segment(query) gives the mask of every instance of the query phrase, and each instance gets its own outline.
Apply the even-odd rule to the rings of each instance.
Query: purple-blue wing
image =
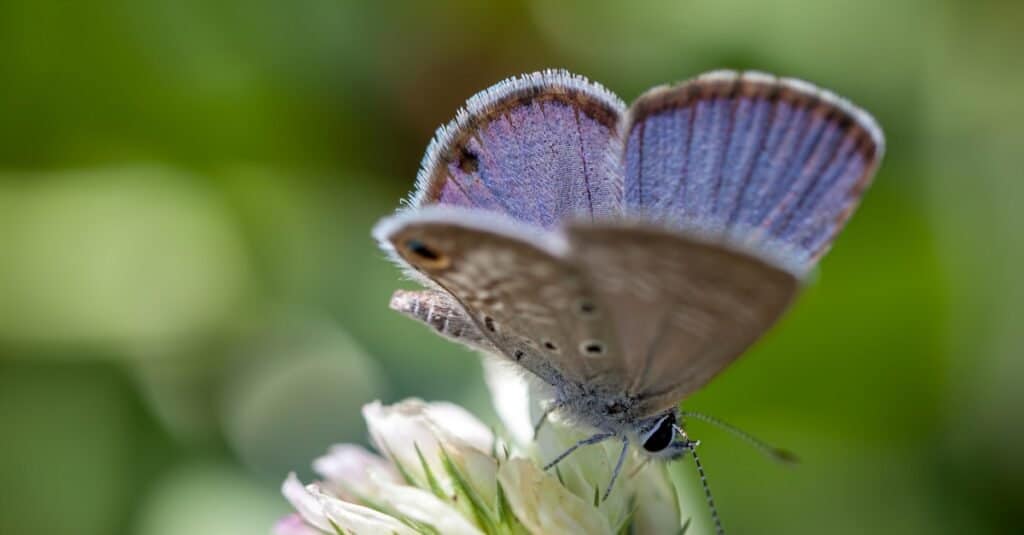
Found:
[[[435,204],[484,209],[503,213],[515,219],[546,228],[553,227],[568,216],[590,219],[621,215],[621,164],[622,142],[618,134],[625,107],[619,98],[599,85],[563,71],[551,70],[508,79],[472,97],[451,123],[439,129],[427,150],[417,180],[417,189],[409,203],[414,208]]]
[[[679,85],[654,88],[640,97],[629,109],[625,132],[624,211],[632,215],[641,215],[672,226],[711,235],[725,234],[729,239],[785,256],[791,267],[803,271],[811,268],[829,247],[857,205],[881,158],[884,143],[881,131],[871,116],[839,97],[801,81],[762,74],[715,71]]]

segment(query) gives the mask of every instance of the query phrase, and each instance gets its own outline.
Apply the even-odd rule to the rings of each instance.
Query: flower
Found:
[[[278,535],[354,534],[358,535],[401,534],[507,535],[562,533],[613,534],[619,533],[654,534],[678,532],[683,524],[675,491],[663,463],[647,462],[631,453],[608,500],[600,500],[619,452],[619,442],[582,447],[546,473],[540,467],[587,434],[555,420],[546,423],[534,440],[532,420],[541,414],[537,393],[514,371],[497,362],[487,361],[487,382],[506,434],[498,436],[472,414],[455,404],[408,399],[389,406],[376,401],[363,407],[363,413],[376,453],[354,444],[334,445],[312,464],[321,481],[304,486],[293,473],[285,480],[281,491],[297,512],[281,520],[273,530]]]

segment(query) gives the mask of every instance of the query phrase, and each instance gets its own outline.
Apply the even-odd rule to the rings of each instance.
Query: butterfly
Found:
[[[788,308],[806,278],[853,213],[879,165],[884,149],[883,133],[870,115],[838,96],[802,81],[755,72],[714,71],[679,84],[654,87],[628,106],[604,87],[564,71],[552,70],[510,78],[470,98],[452,121],[439,129],[425,153],[414,192],[404,208],[379,222],[373,233],[385,250],[427,289],[396,292],[391,307],[432,326],[442,335],[516,363],[550,388],[553,410],[597,432],[552,462],[552,466],[577,447],[616,438],[623,442],[620,466],[630,443],[654,458],[676,458],[695,449],[682,426],[679,402],[706,384],[764,334]]]

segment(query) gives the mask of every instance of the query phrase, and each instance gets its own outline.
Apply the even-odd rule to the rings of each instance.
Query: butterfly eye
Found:
[[[670,425],[662,423],[642,445],[643,449],[650,452],[658,452],[665,449],[671,444],[673,436],[673,430]]]
[[[405,248],[415,264],[428,269],[444,269],[450,265],[450,260],[448,256],[440,252],[421,241],[416,239],[407,239],[404,244]]]
[[[665,418],[658,422],[657,427],[647,438],[642,445],[643,449],[649,452],[658,452],[663,450],[669,446],[672,442],[674,437],[674,430],[672,426],[676,423],[674,417],[670,416]]]

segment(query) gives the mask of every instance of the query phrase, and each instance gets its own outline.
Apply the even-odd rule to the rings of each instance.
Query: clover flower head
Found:
[[[530,413],[541,413],[536,394],[518,374],[501,363],[487,361],[487,381],[505,432],[500,436],[459,405],[410,399],[388,406],[375,401],[362,408],[375,453],[353,443],[333,446],[312,464],[321,481],[304,486],[293,473],[285,480],[281,491],[296,511],[274,526],[276,535],[354,534],[359,535],[395,534],[514,535],[561,533],[615,534],[620,533],[650,534],[675,533],[683,527],[678,499],[664,464],[630,456],[615,489],[607,500],[600,499],[618,455],[616,445],[598,445],[579,449],[548,473],[539,468],[585,435],[581,432],[556,421],[544,426],[535,440]]]

